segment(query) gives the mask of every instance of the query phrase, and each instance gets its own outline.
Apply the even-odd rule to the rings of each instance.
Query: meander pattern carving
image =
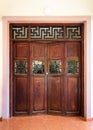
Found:
[[[46,26],[48,27],[42,26],[34,26],[36,27],[31,27],[31,31],[30,36],[31,39],[63,39],[64,34],[63,27],[61,26],[57,27],[59,26],[53,27],[55,26]]]
[[[69,26],[67,27],[66,28],[66,38],[69,39],[81,39],[81,27],[79,26],[73,26],[75,27],[71,26],[73,27]]]
[[[23,26],[17,27],[16,26],[12,28],[12,35],[13,33],[12,38],[15,39],[27,39],[28,37],[28,27],[27,26]]]
[[[30,40],[39,40],[37,39],[44,40],[57,40],[72,39],[80,39],[82,38],[81,31],[81,26],[76,26],[72,25],[74,26],[65,26],[66,29],[64,29],[64,26],[12,26],[12,39],[15,40],[29,39]]]

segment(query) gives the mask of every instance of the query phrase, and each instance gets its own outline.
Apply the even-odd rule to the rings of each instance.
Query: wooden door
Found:
[[[13,88],[13,115],[28,115],[29,113],[29,46],[28,42],[24,42],[24,41],[22,42],[13,42],[13,79],[14,83]]]
[[[13,107],[14,105],[13,111],[14,115],[26,115],[42,113],[54,114],[67,115],[80,115],[80,108],[81,82],[81,61],[80,56],[81,54],[80,49],[81,51],[81,46],[80,42],[46,42],[38,42],[34,41],[36,42],[14,42],[13,46],[14,52],[13,60],[14,62],[14,90],[14,102]]]
[[[46,76],[47,64],[46,57],[47,45],[45,44],[43,44],[39,42],[31,42],[30,47],[30,73],[31,71],[30,76],[30,108],[31,106],[30,111],[31,114],[43,113],[47,113],[47,91]]]
[[[47,68],[48,73],[47,77],[48,93],[48,113],[51,114],[55,113],[56,114],[64,114],[64,83],[65,79],[64,81],[65,64],[65,59],[64,61],[65,53],[65,45],[63,41],[63,43],[61,42],[54,42],[50,44],[48,44],[48,53],[47,51],[48,55],[47,61],[48,63],[48,70]]]
[[[32,114],[43,113],[51,113],[60,114],[64,111],[61,110],[63,109],[62,107],[63,97],[62,99],[63,94],[64,84],[64,62],[65,48],[64,44],[55,42],[49,42],[48,45],[46,41],[46,43],[41,43],[33,42],[31,45],[31,52],[32,52],[30,60],[31,60],[30,66],[32,74],[31,75],[31,96],[31,112]]]
[[[80,115],[80,110],[81,100],[80,102],[81,98],[80,100],[81,96],[80,94],[81,92],[81,87],[80,89],[81,85],[81,62],[80,53],[81,43],[79,42],[66,42],[65,45],[65,64],[66,62],[65,67],[66,67],[65,70],[65,89],[64,87],[65,91],[64,93],[65,95],[65,111],[66,115]]]

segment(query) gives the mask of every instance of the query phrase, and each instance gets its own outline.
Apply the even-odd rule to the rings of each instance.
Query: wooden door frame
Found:
[[[36,23],[38,22],[39,23],[41,20],[42,22],[50,22],[51,23],[52,21],[55,21],[55,23],[62,22],[64,21],[64,22],[72,22],[73,21],[73,24],[75,22],[77,23],[78,21],[84,23],[85,27],[84,28],[87,29],[87,32],[90,32],[90,26],[89,25],[90,25],[90,17],[74,17],[72,18],[72,17],[63,17],[61,16],[61,17],[57,17],[57,18],[56,17],[51,17],[51,18],[49,17],[49,20],[48,17],[41,17],[41,18],[40,17],[21,17],[19,18],[19,17],[16,17],[16,19],[14,19],[14,17],[3,17],[3,28],[4,28],[4,32],[3,33],[4,33],[4,36],[6,35],[7,38],[5,40],[3,36],[3,39],[4,39],[3,43],[4,41],[3,50],[7,42],[8,42],[8,44],[7,44],[7,48],[9,48],[9,42],[8,41],[9,41],[9,23],[19,22],[20,23],[20,22],[24,22],[27,23],[27,22],[33,22],[34,23],[36,21]],[[85,71],[86,66],[84,67],[84,72],[83,73],[84,75],[83,75],[84,82],[82,84],[84,84],[84,89],[85,89],[83,95],[85,94],[86,95],[88,96],[88,92],[90,92],[88,91],[88,92],[86,92],[87,85],[85,85],[87,81],[85,80],[87,78],[85,74],[87,74],[87,71]],[[86,102],[84,102],[84,105],[86,106],[85,108],[85,110],[83,109],[85,114],[84,114],[84,117],[87,117],[88,116],[88,112],[86,111],[86,109],[89,109],[90,110],[90,107],[87,106],[87,100],[86,101],[87,97],[84,96]],[[91,40],[89,39],[90,38],[89,35],[86,34],[83,35],[87,37],[87,40],[84,41],[84,44],[83,46],[85,51],[87,49],[85,48],[87,45],[86,45]],[[6,73],[5,73],[5,70],[9,70],[7,69],[7,66],[3,73],[4,73],[3,76],[5,76],[5,77],[3,77],[3,83],[6,76],[5,75]],[[4,54],[5,57],[7,57],[7,54],[8,54],[9,57],[9,54],[8,53],[9,53],[9,50],[7,51],[6,49],[4,50],[5,53],[5,50],[6,50],[7,53],[6,54]],[[4,89],[6,88],[7,85],[6,85],[6,83],[4,83]],[[7,112],[6,115],[3,116],[9,116],[9,113]],[[10,107],[11,107],[11,101],[12,101],[10,97]],[[11,83],[11,81],[9,82],[9,80],[8,80],[9,78],[7,79],[9,84]],[[10,95],[11,95],[11,87],[10,87]],[[86,51],[86,53],[85,54],[89,55],[89,54],[87,54],[88,52]],[[10,116],[12,116],[11,112],[10,112]],[[5,101],[6,97],[3,99]],[[8,109],[8,104],[6,105]],[[84,61],[85,64],[87,61]],[[7,74],[9,74],[9,71],[8,72]],[[56,22],[55,19],[57,19]],[[4,63],[5,63],[5,60],[4,60]],[[3,106],[4,107],[4,104],[6,104],[4,103]],[[29,18],[31,19],[29,20]],[[84,20],[85,22],[83,22]],[[88,22],[86,23],[86,21]],[[84,57],[84,59],[86,58]],[[4,66],[6,66],[5,64]],[[10,109],[10,111],[12,110]],[[89,30],[88,27],[89,27]],[[64,18],[64,20],[63,19]],[[85,47],[84,46],[85,45]],[[7,75],[7,76],[9,76]],[[8,96],[10,96],[8,95]],[[89,114],[91,114],[89,113]],[[8,34],[8,35],[7,35]],[[89,49],[89,48],[88,49]],[[83,52],[84,53],[84,52]],[[7,93],[7,92],[6,92]]]
[[[80,105],[81,103],[80,108],[80,116],[84,116],[84,104],[83,106],[84,102],[84,97],[83,99],[84,95],[84,82],[83,78],[84,72],[84,25],[81,23],[41,23],[37,24],[39,23],[34,23],[30,25],[35,26],[52,26],[50,25],[57,26],[63,26],[61,25],[66,26],[70,26],[75,25],[75,26],[79,25],[81,26],[82,36],[81,40],[79,40],[81,42],[80,53],[81,53],[80,56],[81,56],[80,59],[81,59],[80,64],[81,62],[80,67],[81,68],[80,75],[80,79],[81,77],[80,84],[81,84],[80,91],[80,96],[81,98]],[[28,23],[19,23],[15,24],[17,23],[11,23],[9,29],[10,27],[9,33],[10,37],[9,35],[10,39],[9,37],[10,45],[10,102],[11,100],[10,105],[10,116],[13,116],[14,114],[14,103],[13,98],[14,100],[14,94],[13,94],[14,92],[13,88],[14,84],[14,80],[12,79],[14,79],[13,66],[13,44],[14,40],[12,40],[12,31],[11,29],[12,25],[22,25],[22,26],[26,25],[30,26],[29,25]],[[71,42],[69,41],[75,42],[75,40],[72,40],[62,39],[64,40],[60,40],[60,42]],[[49,42],[56,41],[58,40],[56,40],[52,39],[54,40],[49,40]],[[26,41],[29,42],[29,39]],[[38,40],[39,39],[35,40],[38,41]],[[76,40],[77,42],[78,40],[78,39]],[[45,39],[44,41],[46,41]]]

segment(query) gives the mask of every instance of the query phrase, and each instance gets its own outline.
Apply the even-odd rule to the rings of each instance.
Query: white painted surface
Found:
[[[93,4],[92,0],[69,0],[71,1],[65,0],[38,0],[40,1],[36,0],[0,0],[0,16],[43,16],[47,15],[56,16],[67,16],[65,15],[69,16],[76,15],[74,16],[79,15],[91,15],[92,13],[93,8],[91,7]],[[45,10],[49,9],[49,13],[47,14]]]
[[[91,116],[93,119],[93,17],[91,17],[91,100],[90,98],[91,102]]]
[[[3,75],[2,70],[2,21],[0,19],[0,118],[2,115],[2,78],[3,80],[2,73]]]

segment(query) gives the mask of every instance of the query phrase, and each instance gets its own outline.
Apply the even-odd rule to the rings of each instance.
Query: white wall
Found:
[[[7,52],[5,56],[3,55],[3,60],[5,57],[6,56],[9,55],[7,48],[8,48],[8,44],[4,38],[6,38],[7,32],[4,32],[2,36],[2,16],[48,16],[46,15],[51,16],[92,16],[93,12],[93,6],[92,8],[93,3],[92,0],[69,0],[71,1],[65,0],[26,0],[1,0],[0,3],[0,42],[0,61],[2,61],[2,45],[3,47],[3,54],[5,53],[5,51]],[[90,75],[90,77],[86,76],[88,81],[86,86],[90,86],[85,90],[87,91],[85,95],[86,100],[87,104],[87,108],[86,109],[87,113],[86,117],[89,118],[93,117],[93,78],[93,69],[90,68],[90,66],[93,66],[93,61],[92,57],[93,53],[93,44],[92,46],[93,40],[93,32],[91,31],[90,33],[91,37],[90,35],[89,45],[86,46],[89,54],[86,55],[88,60],[86,63],[87,64],[86,67],[88,75]],[[2,63],[0,63],[0,115],[1,117],[3,113],[3,117],[5,118],[9,116],[9,89],[7,92],[6,90],[9,86],[8,87],[9,79],[9,72],[7,72],[7,68],[9,68],[9,66],[7,66],[8,60],[5,61],[4,59],[3,65],[6,64],[3,73],[2,70]],[[1,111],[2,103],[3,102],[3,108],[7,108],[3,110],[3,112]],[[2,38],[3,36],[4,41],[6,42],[4,46],[3,45]],[[3,74],[5,79],[4,81],[3,79],[3,88],[2,85],[2,80]],[[93,19],[91,24],[93,30]],[[3,93],[3,98],[2,95],[2,91]],[[7,100],[4,103],[3,101]],[[91,70],[92,72],[92,73],[90,72]],[[91,62],[90,60],[91,57]],[[70,17],[69,19],[71,19]],[[88,26],[90,26],[89,24]],[[91,47],[91,51],[90,49]],[[92,54],[91,52],[92,50]],[[91,79],[92,77],[92,81]],[[6,94],[6,98],[5,96]],[[15,22],[15,19],[14,20]]]
[[[0,19],[0,118],[2,115],[2,78],[3,80],[2,75],[2,21]]]
[[[91,18],[91,73],[92,71],[91,76],[91,116],[93,119],[93,15]]]
[[[65,0],[38,0],[40,1],[36,0],[1,0],[0,3],[0,15],[3,16],[43,16],[47,14],[50,15],[55,15],[59,16],[58,15],[62,16],[69,15],[67,16],[72,15],[70,16],[75,15],[75,16],[78,15],[91,15],[92,6],[91,8],[91,6],[93,2],[91,1],[93,0],[69,0],[71,1]],[[47,12],[49,13],[44,13]]]

